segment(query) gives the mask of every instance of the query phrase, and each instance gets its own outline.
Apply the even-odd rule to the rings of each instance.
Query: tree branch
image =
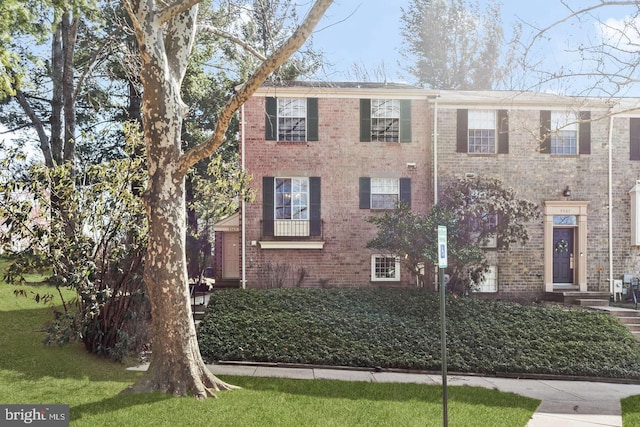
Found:
[[[230,41],[240,46],[260,60],[262,61],[266,61],[266,57],[243,40],[229,33],[214,27],[210,25],[199,25],[198,29],[202,31],[217,35]]]
[[[201,0],[181,0],[183,1],[178,1],[166,7],[159,12],[159,21],[160,25],[164,24],[171,19],[175,17],[188,10],[195,5],[201,2]]]
[[[225,133],[234,114],[247,99],[259,88],[269,75],[281,65],[302,46],[333,1],[334,0],[317,0],[302,23],[285,43],[281,46],[259,66],[250,78],[238,88],[236,92],[221,111],[213,133],[207,141],[184,153],[180,158],[178,172],[183,175],[201,159],[210,156],[224,141]]]

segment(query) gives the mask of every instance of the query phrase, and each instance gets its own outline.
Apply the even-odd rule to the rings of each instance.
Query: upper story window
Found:
[[[278,106],[277,114],[278,120],[278,141],[306,141],[306,100],[299,98],[277,98]]]
[[[479,154],[507,154],[509,151],[509,135],[508,110],[477,109],[475,110],[457,109],[457,140],[456,151],[460,153]]]
[[[591,138],[591,116],[589,111],[582,111],[578,113],[571,111],[556,111],[542,110],[540,113],[540,135],[541,145],[540,152],[550,154],[564,156],[569,155],[590,154]]]
[[[275,220],[308,220],[308,201],[309,187],[308,178],[275,178]]]
[[[263,201],[263,212],[262,225],[263,237],[285,236],[290,237],[306,237],[321,236],[322,232],[321,211],[321,177],[263,177],[263,187],[262,191]]]
[[[398,142],[399,138],[400,104],[399,100],[372,99],[371,102],[371,141]]]
[[[567,113],[551,111],[551,129],[558,129],[551,134],[550,148],[551,154],[566,155],[573,155],[578,154],[578,119],[574,113],[565,114]]]
[[[283,98],[267,97],[265,100],[265,139],[286,142],[318,141],[318,98]]]
[[[411,206],[411,178],[379,178],[361,177],[359,180],[359,209],[394,209],[399,200]]]
[[[479,154],[494,154],[496,151],[496,114],[495,110],[472,110],[468,112],[468,153]]]
[[[371,178],[371,209],[394,209],[399,199],[399,180],[392,178]]]
[[[361,142],[377,141],[388,142],[411,142],[411,100],[385,99],[360,99],[360,138]]]

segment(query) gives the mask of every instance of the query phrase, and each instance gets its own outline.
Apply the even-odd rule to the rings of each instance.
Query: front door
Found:
[[[223,279],[235,279],[239,278],[239,270],[240,272],[239,264],[240,260],[239,241],[239,233],[235,232],[225,232],[223,239]]]
[[[553,283],[558,284],[574,284],[573,263],[574,237],[574,228],[553,228]]]

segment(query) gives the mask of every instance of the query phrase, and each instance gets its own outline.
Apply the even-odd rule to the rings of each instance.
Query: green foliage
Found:
[[[465,294],[472,288],[473,284],[481,281],[489,266],[485,258],[484,249],[489,241],[495,241],[497,249],[508,250],[512,243],[526,244],[528,237],[526,224],[539,217],[539,211],[536,205],[528,201],[516,198],[515,190],[508,188],[504,188],[499,180],[490,178],[461,178],[450,183],[442,193],[441,202],[425,215],[412,212],[409,206],[399,203],[394,210],[370,217],[367,221],[379,227],[376,236],[367,243],[367,247],[385,251],[392,256],[396,256],[423,282],[426,267],[436,265],[438,260],[437,247],[437,226],[447,226],[448,272],[450,278],[447,286],[452,291]]]
[[[406,68],[417,80],[418,84],[436,89],[481,90],[490,90],[509,70],[508,64],[501,64],[500,60],[503,32],[500,14],[500,5],[496,2],[490,2],[484,11],[480,9],[478,2],[469,0],[411,0],[406,8],[402,9],[401,24],[404,46],[403,53],[410,65]]]
[[[50,344],[63,344],[81,339],[88,351],[118,359],[125,357],[130,352],[138,351],[147,343],[143,327],[148,320],[146,295],[142,281],[142,265],[146,242],[146,224],[141,194],[144,183],[145,169],[142,158],[133,156],[88,168],[80,183],[68,164],[51,169],[35,165],[30,172],[30,179],[20,182],[9,179],[0,183],[1,204],[0,209],[3,231],[0,235],[2,251],[13,258],[4,278],[11,283],[24,282],[25,273],[50,268],[51,276],[48,281],[61,297],[63,288],[73,289],[75,296],[72,300],[62,298],[62,309],[55,316],[49,327],[46,342]],[[142,142],[135,130],[129,130],[129,154],[139,151],[135,147]],[[37,293],[33,299],[44,299]]]
[[[233,360],[348,366],[440,370],[440,329],[439,298],[436,293],[405,289],[302,289],[288,288],[264,290],[231,290],[213,293],[205,318],[199,328],[200,349],[206,361]],[[448,369],[456,372],[557,374],[640,379],[640,349],[634,337],[618,320],[605,313],[516,304],[465,298],[447,298]]]

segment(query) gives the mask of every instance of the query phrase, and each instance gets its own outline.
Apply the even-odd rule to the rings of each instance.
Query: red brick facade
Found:
[[[525,246],[514,245],[508,252],[487,250],[488,258],[497,268],[497,291],[487,296],[507,299],[534,300],[559,286],[553,285],[553,229],[553,219],[564,214],[576,218],[572,284],[562,286],[587,291],[609,291],[611,278],[618,279],[623,273],[640,274],[640,249],[631,245],[630,191],[640,177],[640,160],[630,160],[633,143],[630,133],[632,113],[627,110],[610,119],[609,114],[623,108],[597,100],[562,98],[543,94],[498,92],[436,92],[395,85],[306,85],[261,89],[243,106],[244,133],[241,137],[241,152],[247,172],[253,176],[252,186],[256,191],[255,201],[245,205],[243,270],[241,275],[246,287],[281,286],[410,286],[416,282],[408,271],[402,270],[399,281],[372,282],[372,251],[365,247],[376,231],[365,219],[378,212],[359,207],[360,178],[367,177],[410,179],[411,206],[414,211],[426,213],[434,203],[434,179],[440,192],[451,177],[472,174],[500,179],[506,187],[515,188],[518,197],[535,202],[546,215],[528,227],[530,239]],[[321,234],[315,237],[287,239],[264,236],[263,183],[266,177],[319,177]],[[317,98],[317,139],[300,142],[281,142],[266,139],[266,98]],[[361,99],[396,99],[409,101],[411,134],[410,142],[360,142]],[[508,116],[508,143],[500,154],[470,154],[461,151],[458,142],[461,110],[504,110]],[[580,127],[578,143],[582,144],[574,155],[546,154],[540,138],[541,110],[557,111],[588,111],[591,119]],[[562,193],[569,186],[572,195],[566,198]],[[609,193],[613,202],[609,221]],[[434,118],[438,131],[434,135]]]

